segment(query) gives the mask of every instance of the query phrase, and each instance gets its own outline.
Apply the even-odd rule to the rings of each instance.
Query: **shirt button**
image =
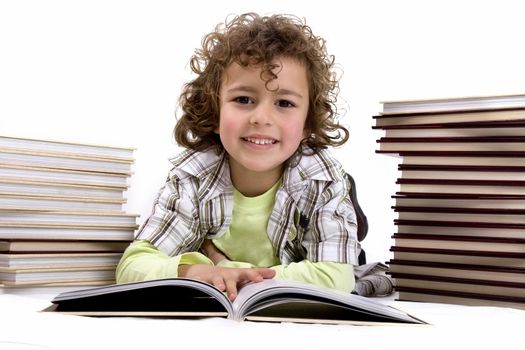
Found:
[[[290,242],[294,240],[297,236],[297,232],[296,228],[292,226],[290,230],[290,233],[288,234],[288,238],[287,238]]]

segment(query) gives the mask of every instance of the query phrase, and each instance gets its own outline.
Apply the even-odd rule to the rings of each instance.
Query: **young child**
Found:
[[[340,146],[348,140],[348,130],[337,123],[335,106],[338,90],[338,81],[333,69],[335,59],[327,54],[324,40],[313,34],[309,26],[296,17],[281,15],[265,16],[249,13],[234,18],[206,36],[189,63],[197,78],[185,85],[180,97],[182,112],[174,131],[177,142],[187,150],[172,160],[173,167],[155,202],[152,214],[140,229],[136,239],[124,253],[116,271],[118,283],[170,277],[187,277],[209,282],[227,293],[230,299],[235,299],[238,287],[249,282],[257,282],[267,278],[279,278],[311,283],[350,292],[355,284],[353,268],[360,249],[356,234],[356,215],[349,195],[350,185],[340,164],[328,153],[327,146]]]

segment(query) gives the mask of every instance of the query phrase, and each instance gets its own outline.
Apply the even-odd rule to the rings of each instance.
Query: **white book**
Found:
[[[42,240],[7,239],[5,240],[0,240],[0,252],[5,254],[14,253],[38,254],[53,253],[53,254],[60,253],[122,253],[129,245],[132,241],[119,241],[97,240],[88,241],[82,240],[58,240],[54,239]]]
[[[13,270],[44,268],[75,267],[111,267],[115,268],[123,254],[121,253],[55,253],[10,253],[4,254],[0,253],[0,267]]]
[[[30,285],[23,284],[19,285],[15,284],[4,284],[0,286],[0,293],[15,295],[34,297],[36,295],[55,295],[62,292],[77,290],[80,288],[86,288],[110,284],[115,282],[111,280],[106,281],[94,281],[62,282],[42,283]]]
[[[69,196],[93,198],[123,198],[124,191],[128,188],[122,187],[109,187],[74,184],[67,184],[55,182],[33,181],[28,181],[13,179],[4,179],[0,179],[0,193],[15,194],[35,194],[42,195],[65,196]]]
[[[49,181],[65,183],[82,184],[86,184],[102,186],[111,186],[126,187],[129,176],[128,174],[105,173],[101,172],[79,171],[63,169],[40,168],[29,165],[12,165],[0,164],[0,178],[13,178],[22,179],[28,181]]]
[[[383,114],[414,113],[437,112],[454,111],[471,110],[516,108],[525,107],[525,95],[521,94],[513,95],[477,96],[465,97],[443,98],[411,100],[385,101],[381,102],[383,106]]]
[[[70,154],[85,155],[95,157],[115,159],[113,158],[133,159],[133,153],[135,149],[130,147],[123,147],[70,142],[28,138],[4,136],[0,135],[0,148],[22,149],[43,152],[67,153]]]
[[[32,164],[33,167],[42,167],[56,169],[62,169],[86,171],[116,173],[130,175],[133,160],[113,160],[104,158],[100,158],[73,156],[65,154],[36,154],[33,152],[29,152],[18,150],[5,149],[0,148],[0,164],[6,164],[23,166],[25,164]]]
[[[76,267],[44,268],[20,269],[12,269],[0,268],[0,281],[5,284],[10,285],[31,285],[36,284],[59,283],[84,282],[97,281],[108,281],[108,283],[115,280],[115,266],[107,267],[84,267],[80,268]]]
[[[13,224],[39,224],[66,225],[70,226],[73,225],[86,226],[95,225],[135,227],[138,215],[100,211],[95,212],[91,211],[65,211],[59,212],[43,210],[11,210],[0,210],[0,225]]]
[[[127,201],[122,198],[93,198],[78,196],[50,195],[26,194],[9,194],[0,192],[0,209],[18,209],[25,210],[44,209],[56,211],[73,210],[91,210],[114,211],[118,211],[122,212],[124,203]]]
[[[94,226],[77,226],[55,225],[28,225],[4,225],[0,226],[0,239],[17,239],[66,240],[115,240],[130,241],[134,239],[134,235],[135,227],[114,227],[102,226],[98,227]]]
[[[400,310],[365,297],[308,284],[281,280],[267,279],[261,282],[248,284],[241,287],[235,300],[231,302],[224,293],[212,285],[201,281],[182,278],[171,278],[113,285],[61,293],[52,300],[54,305],[44,311],[70,313],[79,315],[112,316],[206,317],[215,317],[220,316],[239,321],[248,320],[259,321],[342,324],[368,324],[395,323],[424,324],[425,322],[411,316]],[[181,296],[174,299],[174,295]]]

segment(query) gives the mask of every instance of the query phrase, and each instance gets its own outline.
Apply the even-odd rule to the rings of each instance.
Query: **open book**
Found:
[[[246,285],[239,290],[238,295],[233,304],[220,290],[209,284],[200,281],[182,278],[171,278],[105,286],[61,293],[52,300],[53,305],[45,310],[89,316],[146,316],[169,317],[225,317],[239,321],[246,320],[257,321],[315,323],[372,323],[385,322],[423,324],[426,323],[394,308],[363,297],[307,284],[270,279]]]

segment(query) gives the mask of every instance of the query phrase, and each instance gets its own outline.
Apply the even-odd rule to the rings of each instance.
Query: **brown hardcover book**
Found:
[[[401,178],[430,179],[465,180],[490,180],[513,181],[518,181],[525,180],[525,166],[483,166],[461,165],[430,165],[408,164],[399,164],[398,169],[401,173]]]
[[[389,273],[393,276],[398,275],[413,275],[435,277],[460,278],[464,279],[479,280],[525,284],[525,268],[515,268],[496,266],[461,264],[438,262],[418,261],[393,259],[388,262],[389,268]]]
[[[375,122],[375,127],[380,128],[390,126],[422,125],[445,124],[450,124],[452,128],[455,123],[472,123],[474,128],[477,123],[494,122],[521,121],[525,120],[525,108],[503,108],[505,109],[482,110],[460,111],[425,112],[413,113],[399,113],[395,114],[391,113],[372,116]]]
[[[521,253],[525,254],[525,239],[501,237],[480,237],[452,235],[411,234],[397,233],[392,236],[396,247],[421,248],[453,250],[474,251],[506,252],[513,253]]]
[[[389,249],[393,254],[395,260],[411,260],[438,263],[438,262],[449,263],[494,266],[514,268],[525,268],[525,254],[500,252],[451,249],[419,248],[403,247],[393,246]]]
[[[406,288],[418,288],[453,292],[475,294],[483,296],[510,298],[514,298],[525,301],[525,283],[502,282],[502,281],[479,280],[463,278],[458,278],[434,276],[416,275],[400,273],[392,273],[392,277],[395,279],[396,289],[400,291]],[[525,308],[525,303],[522,307]]]
[[[419,220],[467,222],[483,223],[481,222],[492,223],[515,224],[525,224],[525,210],[519,209],[505,209],[483,208],[457,208],[435,207],[429,207],[425,208],[419,207],[415,207],[393,206],[394,211],[398,213],[398,220]]]
[[[391,196],[394,200],[396,206],[405,207],[412,207],[431,208],[435,207],[448,208],[482,208],[505,209],[525,209],[525,195],[514,196],[493,194],[493,195],[462,194],[452,193],[447,194],[437,193],[411,193],[397,192],[395,195]]]
[[[375,152],[379,154],[383,154],[400,158],[402,164],[414,164],[437,165],[458,165],[463,166],[467,165],[482,166],[525,166],[525,151],[513,152],[497,152],[493,151],[487,152],[439,151],[406,151],[394,153],[377,150]]]
[[[524,215],[525,211],[521,209],[508,209],[486,208],[471,208],[455,207],[451,208],[447,207],[429,207],[427,208],[415,206],[392,206],[395,212],[415,212],[438,213],[465,214],[505,215]]]
[[[397,227],[398,233],[413,234],[454,235],[485,237],[490,237],[525,238],[525,224],[496,223],[490,222],[476,222],[454,221],[422,220],[408,220],[394,219],[394,223]]]
[[[406,192],[431,193],[465,193],[485,195],[486,194],[511,195],[525,195],[525,181],[481,180],[458,180],[436,179],[410,179],[398,178],[395,183],[399,185],[399,192]]]
[[[448,124],[436,124],[428,125],[386,126],[381,128],[373,126],[372,129],[380,129],[384,130],[384,136],[388,138],[393,137],[477,137],[500,136],[525,136],[525,120],[521,121],[511,122],[469,123],[455,123],[453,127]]]
[[[460,305],[479,306],[485,306],[508,307],[512,308],[525,309],[525,298],[520,298],[504,296],[475,293],[468,293],[453,291],[448,291],[431,289],[404,287],[399,287],[398,289],[399,295],[398,300],[403,301],[412,301],[436,303],[443,303]]]
[[[448,151],[497,152],[521,152],[525,150],[525,137],[521,136],[489,136],[485,137],[381,137],[377,142],[379,145],[379,150],[389,152],[397,153],[405,151]]]

